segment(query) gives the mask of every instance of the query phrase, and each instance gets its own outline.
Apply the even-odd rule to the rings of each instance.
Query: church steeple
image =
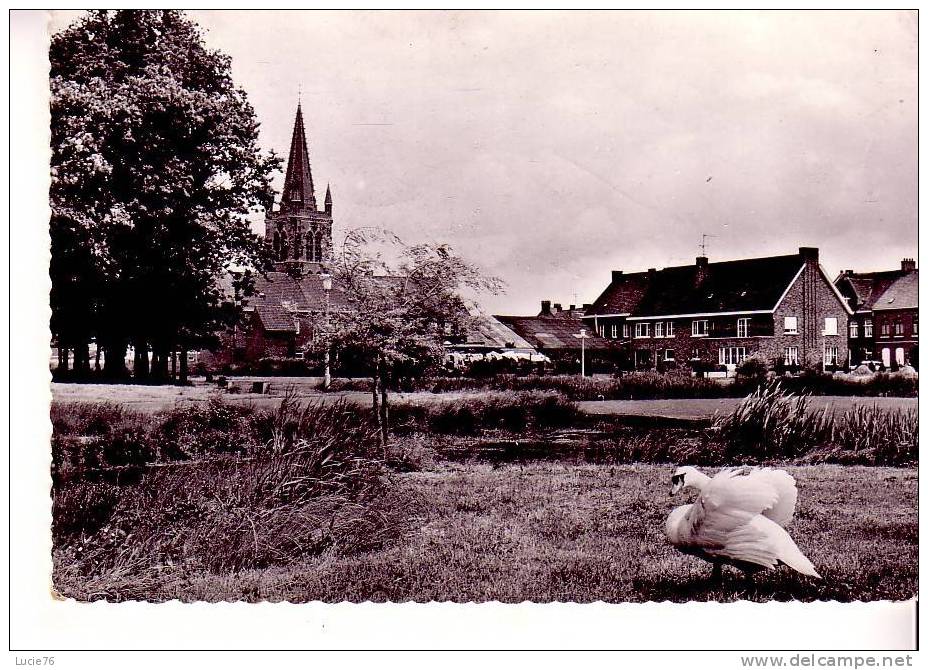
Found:
[[[316,211],[316,204],[304,124],[301,107],[301,103],[298,103],[294,125],[280,209],[281,212],[296,212],[302,210]]]
[[[331,185],[327,184],[326,192],[324,201],[324,205],[325,213],[330,216],[332,215],[332,199],[330,186]]]

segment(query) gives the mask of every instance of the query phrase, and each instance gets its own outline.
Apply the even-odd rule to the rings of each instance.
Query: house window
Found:
[[[742,338],[749,336],[749,326],[750,318],[739,318],[737,321],[737,337]]]
[[[894,323],[894,335],[898,337],[904,335],[904,324],[900,321]]]
[[[674,322],[669,321],[665,323],[665,333],[666,337],[674,337]]]
[[[799,364],[799,348],[795,346],[789,346],[785,348],[784,364],[790,366],[794,366]]]
[[[830,346],[825,348],[825,364],[828,366],[838,366],[838,348],[834,346]]]
[[[622,328],[622,334],[623,338],[629,338],[630,336],[630,324],[626,323],[623,323]]]
[[[719,349],[719,364],[726,365],[737,365],[741,363],[746,356],[746,347],[723,347]]]
[[[617,336],[618,328],[617,324],[612,324],[611,327],[611,338],[616,340]]]
[[[708,333],[708,320],[693,320],[691,327],[691,332],[692,336],[706,336]]]
[[[888,322],[883,322],[881,325],[881,335],[884,336],[889,336],[890,334],[890,323]]]
[[[784,334],[798,334],[798,317],[792,316],[784,317]]]
[[[823,335],[838,335],[837,318],[831,317],[826,317],[824,321],[824,328]]]
[[[674,351],[670,349],[666,349],[664,350],[663,351],[663,360],[666,361],[673,361],[675,360],[674,355]]]
[[[873,337],[873,324],[871,319],[866,319],[864,322],[864,337],[867,338]]]
[[[913,337],[917,337],[918,333],[918,321],[916,317],[913,321],[912,326],[912,335]]]
[[[850,328],[849,333],[849,338],[857,338],[859,334],[859,327],[857,321],[851,321],[849,325]]]
[[[599,324],[597,330],[598,334],[602,337],[605,337],[605,324]]]
[[[635,324],[635,338],[645,338],[649,337],[649,323],[639,323],[641,322]]]
[[[654,325],[654,338],[660,338],[664,337],[664,326],[663,322],[656,322]]]

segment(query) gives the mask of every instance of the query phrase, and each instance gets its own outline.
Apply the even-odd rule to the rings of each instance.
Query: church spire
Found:
[[[301,106],[299,101],[296,113],[281,203],[281,212],[295,212],[301,210],[316,211],[316,204],[312,176]]]
[[[332,215],[332,198],[331,193],[330,184],[327,184],[325,197],[324,202],[325,213],[330,216]]]

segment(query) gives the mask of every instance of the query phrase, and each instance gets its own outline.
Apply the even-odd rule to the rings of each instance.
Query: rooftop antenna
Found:
[[[702,240],[699,246],[701,250],[701,256],[706,257],[706,240],[709,238],[714,238],[718,236],[703,233],[702,236]]]

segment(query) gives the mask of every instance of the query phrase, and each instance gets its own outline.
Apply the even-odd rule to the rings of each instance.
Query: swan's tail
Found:
[[[768,536],[775,544],[777,559],[798,572],[812,577],[821,578],[811,561],[805,556],[785,530],[771,521],[763,519],[770,522],[765,524]]]

